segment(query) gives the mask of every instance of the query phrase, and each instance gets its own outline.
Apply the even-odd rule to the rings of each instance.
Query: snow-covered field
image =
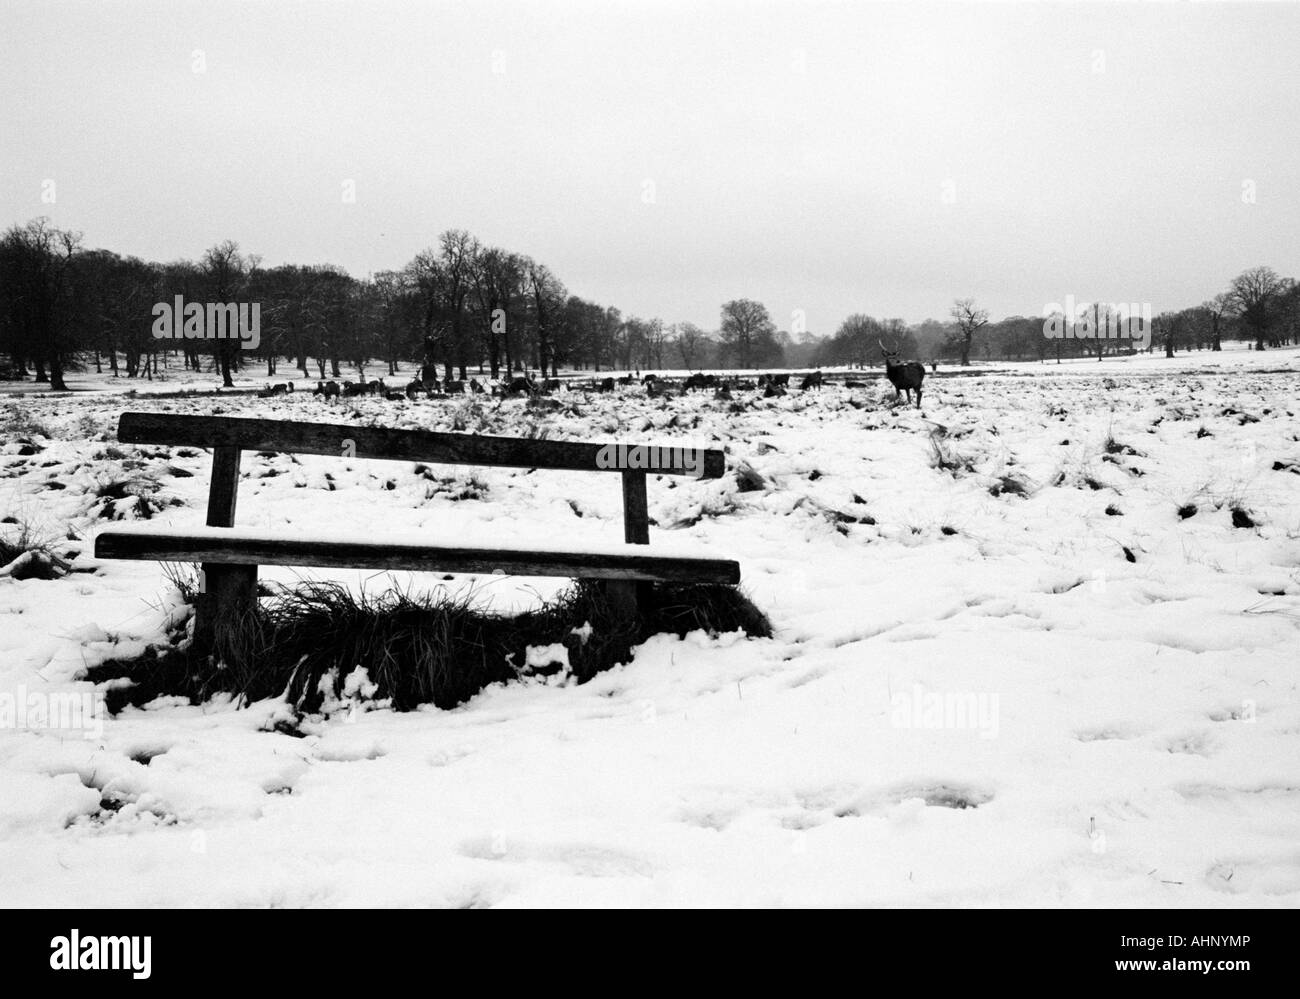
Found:
[[[887,406],[893,392],[870,372],[869,387],[719,401],[709,393],[658,401],[630,388],[612,397],[561,393],[554,411],[483,399],[328,405],[309,396],[149,398],[145,386],[86,378],[75,395],[0,399],[0,515],[31,525],[75,570],[58,580],[0,578],[0,903],[29,906],[949,905],[1292,906],[1300,902],[1300,354],[1293,350],[1002,366],[974,377],[929,378],[925,411]],[[158,524],[202,523],[210,458],[193,449],[117,446],[113,427],[121,410],[148,409],[579,438],[726,447],[731,466],[751,465],[763,487],[741,491],[737,478],[650,480],[651,541],[740,559],[746,591],[773,618],[776,638],[661,636],[636,649],[635,661],[580,686],[553,679],[490,688],[457,710],[398,713],[356,702],[304,725],[306,739],[270,731],[285,706],[157,702],[78,731],[53,729],[14,710],[91,689],[84,670],[158,642],[181,608],[160,565],[93,560],[92,535],[114,517],[136,517],[139,500],[97,496],[105,482],[148,479]],[[617,476],[450,468],[416,474],[411,464],[246,454],[238,520],[246,526],[578,545],[621,540]],[[485,580],[480,592],[500,604],[521,604],[561,582]],[[154,383],[155,390],[208,385],[210,375]],[[402,585],[470,585],[421,576]]]

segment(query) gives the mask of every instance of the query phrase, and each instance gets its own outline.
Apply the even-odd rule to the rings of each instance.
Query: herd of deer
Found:
[[[535,380],[530,376],[512,377],[489,389],[472,377],[467,380],[439,379],[432,375],[411,380],[402,391],[389,388],[382,379],[358,382],[320,381],[312,393],[328,400],[361,396],[376,396],[395,401],[442,395],[491,394],[502,397],[549,395],[564,384],[558,379]],[[761,389],[767,398],[784,396],[790,388],[790,373],[767,373],[759,375],[757,381],[697,372],[688,376],[680,385],[685,392],[712,389],[721,397],[730,399],[732,391]],[[909,405],[914,391],[920,409],[925,367],[918,361],[900,361],[898,352],[890,350],[880,343],[885,362],[885,373],[895,390],[895,402],[901,401],[905,392]],[[604,393],[636,383],[631,374],[617,378],[611,377],[591,381],[586,387]],[[664,396],[670,383],[656,374],[648,374],[639,380],[651,396]],[[798,385],[801,391],[823,388],[823,372],[815,371],[803,377]],[[284,395],[294,391],[293,381],[269,386],[258,394],[261,398]],[[849,380],[843,383],[847,388],[865,387],[865,382]]]

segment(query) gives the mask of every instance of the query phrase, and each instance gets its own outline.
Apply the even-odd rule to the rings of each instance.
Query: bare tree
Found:
[[[749,368],[761,357],[770,357],[776,347],[775,338],[776,328],[765,306],[758,302],[746,299],[728,301],[722,306],[720,336],[739,367]]]
[[[950,315],[957,324],[958,341],[961,349],[961,367],[969,366],[969,358],[974,335],[990,321],[987,310],[977,308],[973,298],[955,300]]]
[[[12,330],[18,353],[34,361],[37,382],[49,381],[52,389],[65,391],[64,367],[74,357],[75,351],[71,320],[70,269],[73,258],[80,248],[82,234],[53,227],[48,218],[42,217],[23,225],[10,228],[0,240],[0,291],[4,307],[3,323]]]
[[[558,366],[554,343],[552,339],[554,325],[568,297],[564,286],[547,267],[529,258],[525,258],[524,273],[532,310],[535,334],[535,362],[540,372],[544,374],[549,366],[552,376],[558,375]]]
[[[512,342],[512,327],[520,317],[520,302],[523,279],[523,265],[520,256],[495,247],[479,252],[474,279],[475,301],[492,377],[497,379],[503,358],[506,370],[510,371],[513,357]]]
[[[378,329],[382,355],[387,363],[389,376],[397,375],[397,365],[403,349],[404,308],[409,298],[400,272],[387,270],[376,273],[371,281],[375,302],[374,322]]]
[[[1232,315],[1232,308],[1231,297],[1229,293],[1221,293],[1203,303],[1202,307],[1210,323],[1211,329],[1212,351],[1221,351],[1222,332],[1227,320]]]
[[[234,301],[247,285],[259,262],[259,258],[243,254],[235,240],[226,240],[208,249],[203,255],[202,266],[210,287],[213,302],[224,304]],[[214,348],[222,377],[223,387],[233,387],[232,370],[239,365],[237,360],[241,342],[236,336],[214,341]]]
[[[1167,312],[1159,315],[1157,325],[1162,337],[1167,358],[1173,358],[1175,354],[1176,343],[1181,331],[1182,321],[1179,313],[1173,312]]]
[[[437,253],[430,248],[417,253],[404,270],[404,281],[416,299],[419,308],[422,365],[421,377],[425,379],[436,378],[438,355],[446,350],[448,329],[443,317],[442,300],[443,269]]]
[[[599,346],[597,357],[597,370],[600,370],[600,364],[604,363],[606,367],[611,368],[616,366],[623,328],[623,323],[621,311],[615,307],[610,306],[605,308],[600,325]]]
[[[465,230],[454,229],[444,232],[440,238],[444,305],[449,325],[450,347],[444,367],[448,381],[452,378],[453,359],[463,381],[467,376],[467,349],[466,300],[473,286],[480,247],[477,240]]]
[[[649,341],[651,333],[651,323],[638,317],[628,317],[624,322],[619,345],[621,367],[630,370],[634,367],[648,366]]]
[[[695,363],[702,351],[705,334],[695,324],[688,322],[677,324],[677,331],[675,343],[685,368],[689,370],[695,369]]]
[[[1245,271],[1233,280],[1227,294],[1232,313],[1256,336],[1255,350],[1265,350],[1265,336],[1268,330],[1276,300],[1286,289],[1286,282],[1269,267],[1259,266]]]
[[[670,338],[670,332],[661,319],[654,317],[649,323],[646,333],[646,362],[643,367],[663,370],[664,366],[664,354],[665,348]]]
[[[1282,343],[1295,343],[1300,341],[1300,280],[1287,279],[1285,289],[1279,296],[1279,338]]]

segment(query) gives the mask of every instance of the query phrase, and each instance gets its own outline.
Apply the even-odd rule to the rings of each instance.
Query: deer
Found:
[[[877,340],[884,356],[887,377],[896,390],[895,404],[901,400],[903,392],[907,393],[907,401],[911,403],[911,392],[915,390],[917,408],[921,408],[922,384],[925,372],[924,365],[917,361],[899,361],[899,352],[890,350],[879,340]]]
[[[538,394],[538,388],[531,375],[515,376],[503,385],[503,394],[508,396],[523,395],[532,396]]]
[[[710,374],[705,374],[701,372],[696,372],[689,375],[685,380],[683,384],[684,391],[693,391],[697,389],[716,388],[718,384],[717,376]]]

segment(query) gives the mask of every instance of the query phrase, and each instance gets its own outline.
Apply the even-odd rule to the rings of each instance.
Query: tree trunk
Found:
[[[66,391],[67,387],[64,380],[62,361],[57,352],[51,354],[50,363],[50,386],[53,391]]]

